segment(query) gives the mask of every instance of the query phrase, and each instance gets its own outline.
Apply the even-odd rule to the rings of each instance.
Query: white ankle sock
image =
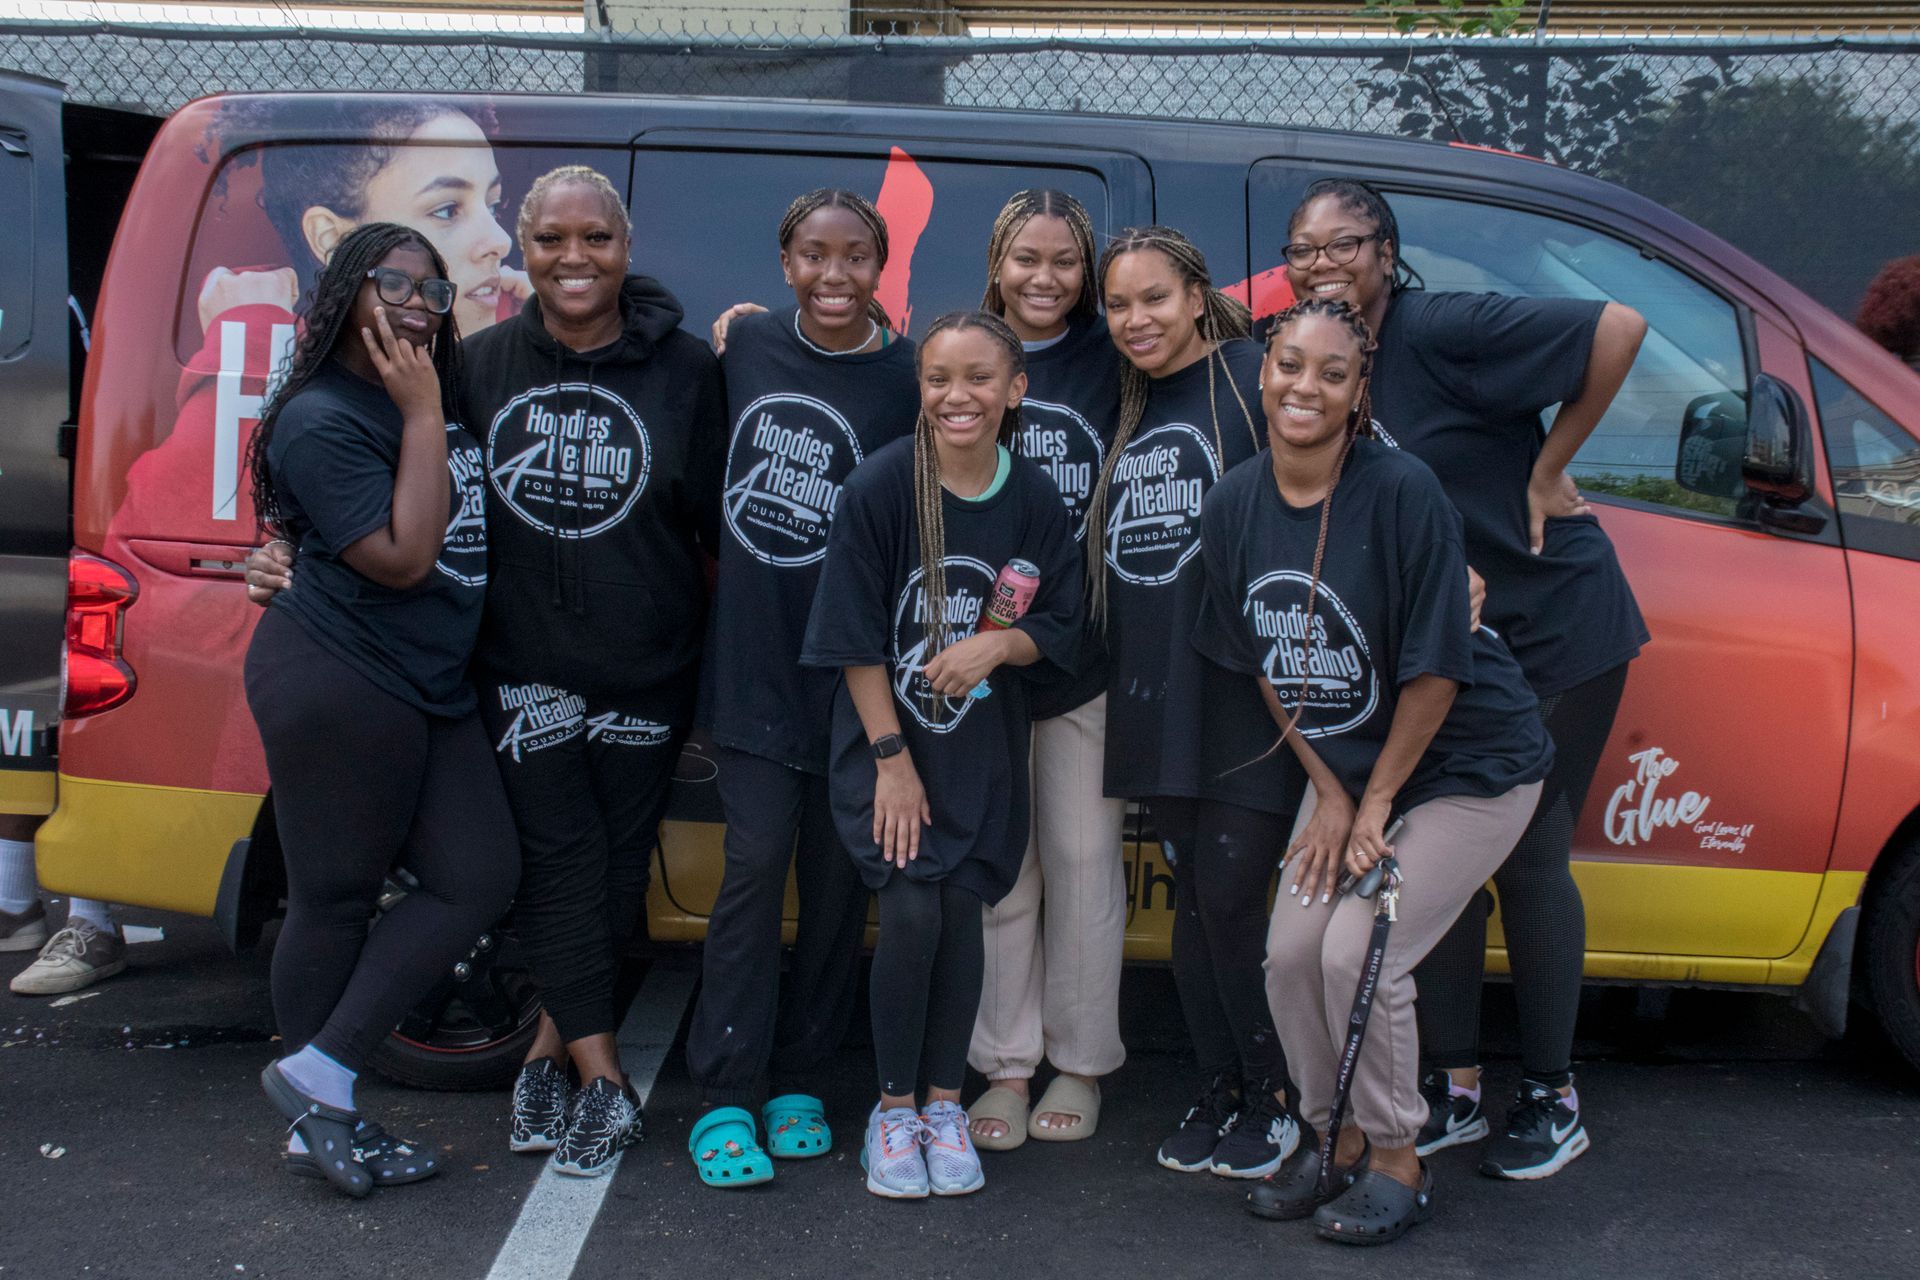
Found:
[[[101,932],[112,934],[116,928],[110,903],[74,897],[69,899],[69,921],[85,920],[95,925]]]
[[[296,1053],[280,1060],[280,1069],[292,1083],[312,1098],[333,1107],[350,1111],[354,1109],[353,1086],[358,1075],[310,1044]]]
[[[0,910],[16,914],[28,911],[37,899],[38,889],[35,870],[33,841],[0,839]]]

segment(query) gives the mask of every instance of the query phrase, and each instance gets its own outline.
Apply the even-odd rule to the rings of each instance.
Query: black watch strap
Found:
[[[890,733],[873,740],[870,744],[873,756],[877,760],[890,758],[905,750],[905,743],[898,733]]]

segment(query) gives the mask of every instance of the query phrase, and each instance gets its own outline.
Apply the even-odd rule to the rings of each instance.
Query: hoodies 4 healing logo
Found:
[[[826,402],[799,393],[779,393],[756,400],[739,415],[729,451],[723,496],[723,514],[729,532],[748,552],[763,563],[783,567],[804,566],[823,559],[834,513],[845,481],[862,456],[857,436],[844,417]]]
[[[1220,472],[1213,450],[1197,428],[1184,423],[1162,425],[1130,441],[1115,462],[1109,489],[1105,555],[1108,564],[1121,579],[1138,585],[1159,585],[1173,581],[1198,549],[1202,500]]]
[[[1263,661],[1264,674],[1289,713],[1300,699],[1303,680],[1312,724],[1303,723],[1300,732],[1308,739],[1347,732],[1367,721],[1379,703],[1378,680],[1365,639],[1346,606],[1324,580],[1320,583],[1311,615],[1306,606],[1312,582],[1310,575],[1285,569],[1262,576],[1248,588],[1243,607],[1246,622],[1255,637],[1268,645]]]
[[[513,399],[494,416],[486,443],[490,475],[495,492],[517,516],[536,529],[565,538],[589,538],[620,524],[646,487],[651,463],[649,437],[633,407],[607,388],[587,383],[570,382],[533,389]]]
[[[1067,508],[1076,540],[1084,538],[1086,513],[1094,483],[1104,463],[1104,450],[1100,437],[1083,416],[1069,406],[1027,399],[1020,402],[1020,427],[1016,452],[1038,464],[1053,480]]]
[[[947,696],[935,693],[925,674],[928,656],[927,626],[931,613],[921,571],[916,569],[898,598],[893,625],[894,670],[891,677],[897,702],[922,726],[933,733],[947,733],[957,728],[975,700],[966,694]],[[984,563],[968,557],[950,556],[945,559],[946,591],[944,615],[950,643],[974,634],[997,574]]]

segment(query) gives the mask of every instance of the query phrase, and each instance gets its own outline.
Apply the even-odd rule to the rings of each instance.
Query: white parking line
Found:
[[[543,1167],[485,1280],[565,1280],[570,1275],[613,1180],[620,1157],[615,1156],[616,1167],[603,1176],[589,1179],[563,1176]],[[698,976],[694,967],[668,968],[657,963],[649,972],[617,1036],[621,1060],[644,1106],[659,1070],[673,1044]]]

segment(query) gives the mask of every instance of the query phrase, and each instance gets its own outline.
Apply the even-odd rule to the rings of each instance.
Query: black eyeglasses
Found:
[[[1362,244],[1381,237],[1381,232],[1377,231],[1361,236],[1341,236],[1321,245],[1300,242],[1288,243],[1282,251],[1289,266],[1303,270],[1310,268],[1323,252],[1331,265],[1340,266],[1350,264],[1356,257]]]
[[[446,315],[453,305],[457,290],[451,281],[441,278],[428,278],[416,281],[404,271],[390,267],[376,267],[366,271],[366,278],[373,280],[380,300],[391,306],[403,306],[418,292],[430,313]]]

